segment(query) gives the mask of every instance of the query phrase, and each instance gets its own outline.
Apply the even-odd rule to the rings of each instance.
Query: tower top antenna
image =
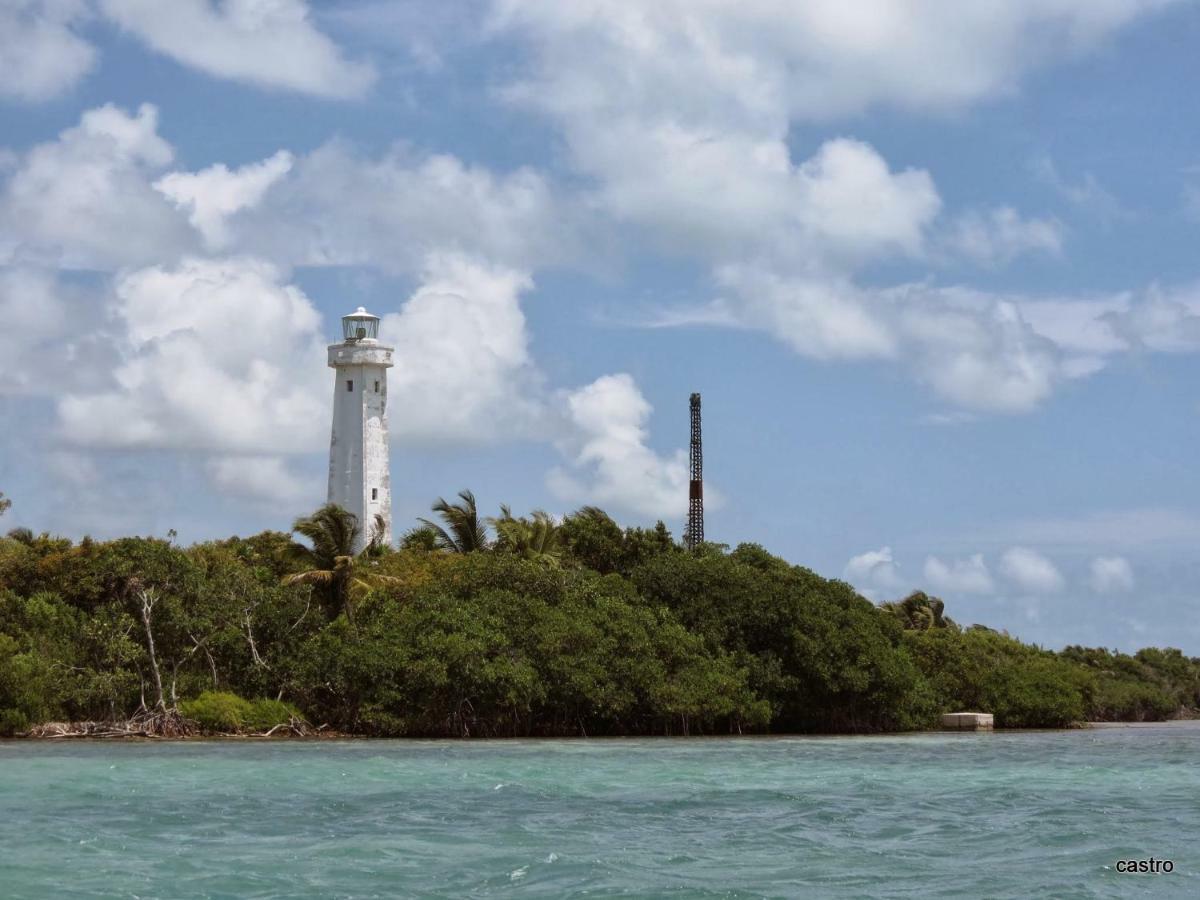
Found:
[[[690,430],[689,463],[690,470],[688,519],[684,537],[685,546],[693,550],[704,543],[703,476],[703,462],[701,416],[701,393],[691,393],[690,398]]]

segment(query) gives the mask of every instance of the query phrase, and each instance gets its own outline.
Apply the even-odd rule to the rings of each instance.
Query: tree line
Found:
[[[935,727],[941,712],[959,709],[991,711],[1001,727],[1062,726],[1084,720],[1165,719],[1200,707],[1200,661],[1173,649],[1146,649],[1132,655],[1075,646],[1053,653],[982,626],[962,627],[945,615],[943,602],[920,592],[894,603],[872,604],[849,585],[784,561],[755,544],[684,549],[660,521],[654,528],[622,527],[601,509],[587,506],[561,519],[546,514],[481,516],[472,493],[463,490],[452,503],[442,499],[392,549],[338,506],[327,506],[295,522],[291,533],[271,531],[182,547],[157,537],[77,541],[17,528],[0,540],[0,735],[25,734],[52,722],[93,723],[92,733],[112,733],[113,723],[135,723],[140,733],[265,731],[280,727],[382,736],[658,735],[889,731]]]

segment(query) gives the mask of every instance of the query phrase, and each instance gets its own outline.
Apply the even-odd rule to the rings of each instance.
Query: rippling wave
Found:
[[[1200,896],[1200,725],[1177,724],[1082,731],[841,738],[679,739],[459,742],[393,741],[106,743],[0,742],[0,895],[7,897],[349,898],[526,896],[549,897],[1065,897]],[[1174,860],[1171,875],[1117,875],[1116,860],[1152,856]]]

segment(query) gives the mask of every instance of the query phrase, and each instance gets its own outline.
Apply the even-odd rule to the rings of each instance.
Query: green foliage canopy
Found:
[[[301,541],[277,531],[186,547],[151,538],[73,542],[24,529],[0,540],[0,733],[11,734],[51,720],[115,720],[155,705],[178,708],[214,732],[267,727],[295,717],[351,733],[417,736],[677,734],[894,730],[935,726],[942,711],[970,709],[994,712],[1001,727],[1063,726],[1085,719],[1161,719],[1200,705],[1200,661],[1172,649],[1146,649],[1131,655],[1074,646],[1054,654],[983,627],[962,628],[946,615],[942,601],[921,592],[877,607],[843,583],[793,565],[752,544],[683,551],[665,527],[625,528],[593,506],[558,520],[541,511],[519,517],[503,506],[490,534],[469,490],[456,503],[435,503],[442,524],[427,522],[405,535],[400,551],[374,544],[356,555],[358,523],[338,507],[324,507],[294,524]]]

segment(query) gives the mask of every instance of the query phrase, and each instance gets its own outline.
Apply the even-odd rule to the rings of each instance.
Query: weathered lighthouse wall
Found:
[[[391,542],[391,511],[387,411],[387,368],[392,365],[392,349],[373,342],[336,344],[329,347],[329,365],[336,370],[331,436],[328,502],[337,504],[356,516],[363,531],[357,550],[370,538],[377,516],[382,516],[385,524],[384,540]]]

